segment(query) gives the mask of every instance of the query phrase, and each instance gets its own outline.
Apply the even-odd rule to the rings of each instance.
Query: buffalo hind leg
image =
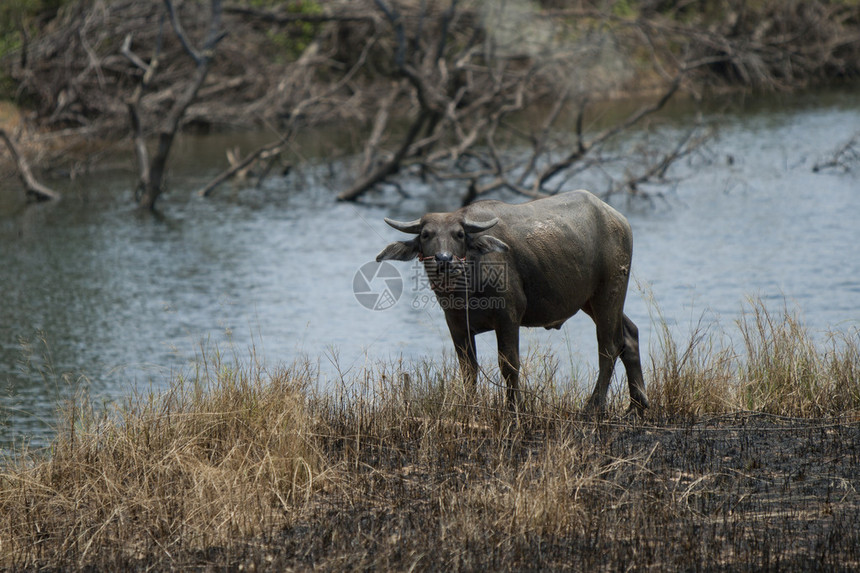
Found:
[[[641,414],[649,405],[646,393],[639,352],[638,328],[620,309],[617,300],[611,300],[609,304],[598,307],[592,301],[582,308],[594,320],[597,332],[599,359],[599,372],[597,382],[593,392],[586,404],[586,411],[599,412],[604,410],[609,387],[616,360],[620,356],[626,371],[631,401],[630,410]],[[609,311],[603,312],[607,306]]]
[[[626,314],[623,317],[623,343],[620,356],[626,371],[631,402],[629,411],[634,411],[641,414],[650,406],[646,393],[640,358],[638,328]]]
[[[615,363],[622,350],[623,341],[622,332],[622,324],[615,313],[603,313],[594,308],[595,304],[591,303],[583,307],[584,311],[591,316],[595,323],[597,334],[599,361],[599,371],[597,381],[592,394],[586,404],[586,411],[598,413],[604,410],[608,391]]]

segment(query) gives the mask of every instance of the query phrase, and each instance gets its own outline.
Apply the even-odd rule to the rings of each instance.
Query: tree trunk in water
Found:
[[[137,145],[140,164],[140,176],[138,186],[138,203],[141,208],[152,210],[165,187],[164,180],[167,163],[174,139],[187,109],[196,97],[207,76],[216,45],[226,35],[221,30],[222,0],[211,0],[211,16],[208,33],[202,51],[195,50],[186,37],[171,0],[164,0],[173,28],[185,50],[197,64],[192,81],[172,106],[160,133],[156,153],[151,162],[147,164],[145,144],[142,150]],[[141,92],[137,91],[129,104],[130,115],[135,132],[136,139],[142,141],[142,130],[139,125],[139,115],[137,111]],[[124,51],[129,58],[131,52],[126,44]],[[147,83],[152,77],[146,77]]]

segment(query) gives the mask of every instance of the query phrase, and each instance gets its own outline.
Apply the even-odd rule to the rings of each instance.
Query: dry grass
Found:
[[[92,405],[84,396],[69,408],[66,430],[57,437],[47,457],[24,454],[8,462],[0,475],[0,565],[17,569],[42,565],[80,569],[94,561],[103,566],[118,565],[146,558],[155,549],[166,556],[196,548],[230,547],[235,539],[249,538],[286,523],[285,514],[298,497],[308,497],[313,479],[320,473],[320,460],[313,450],[306,406],[307,373],[279,372],[270,375],[258,368],[236,371],[221,366],[216,358],[212,371],[201,372],[191,381],[179,378],[166,396],[141,396],[113,415],[94,416]]]
[[[678,344],[662,316],[657,322],[661,332],[659,340],[660,352],[652,357],[650,399],[662,415],[674,420],[681,418],[698,419],[701,415],[751,411],[789,417],[811,417],[853,415],[860,413],[860,330],[831,334],[825,348],[820,348],[795,312],[785,306],[777,313],[768,310],[761,300],[750,300],[737,324],[741,337],[739,346],[726,340],[726,336],[699,322],[686,343]]]
[[[654,410],[673,420],[685,419],[694,420],[703,415],[723,413],[734,410],[737,406],[735,399],[738,376],[737,356],[730,344],[726,344],[712,328],[705,325],[701,317],[685,343],[678,343],[673,336],[669,326],[658,310],[657,322],[659,351],[651,356],[651,364],[648,393]]]
[[[139,569],[505,570],[518,569],[682,570],[855,569],[860,566],[860,351],[858,331],[835,336],[820,351],[792,313],[770,314],[761,303],[752,303],[740,321],[740,351],[712,328],[696,327],[688,342],[678,344],[666,327],[648,376],[653,409],[646,420],[622,420],[623,405],[617,397],[605,419],[592,421],[578,414],[586,395],[559,384],[555,359],[538,353],[525,357],[528,407],[518,420],[504,412],[500,388],[485,380],[474,393],[463,390],[452,364],[384,364],[322,396],[311,388],[317,374],[305,367],[268,372],[256,365],[241,369],[220,366],[217,356],[188,379],[178,379],[166,396],[141,397],[109,416],[95,417],[86,398],[80,400],[48,455],[21,452],[0,470],[0,568],[92,570]]]
[[[860,380],[857,369],[858,350],[860,346],[860,331],[856,330],[852,333],[831,336],[831,343],[825,353],[819,350],[795,313],[785,308],[780,315],[775,316],[767,311],[761,302],[752,301],[750,305],[751,309],[739,322],[746,351],[745,369],[742,373],[741,400],[747,409],[783,415],[808,417],[832,415],[860,410]]]

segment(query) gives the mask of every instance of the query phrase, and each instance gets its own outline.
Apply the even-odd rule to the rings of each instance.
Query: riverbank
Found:
[[[297,130],[351,122],[369,129],[391,113],[414,114],[416,94],[408,94],[401,85],[406,76],[396,63],[406,57],[423,84],[446,87],[455,107],[470,105],[454,95],[474,78],[477,62],[458,68],[475,49],[502,77],[529,74],[528,84],[498,85],[496,108],[509,106],[519,97],[528,105],[547,105],[563,95],[574,109],[583,102],[665,91],[681,75],[681,90],[698,97],[721,89],[790,90],[860,78],[860,22],[856,1],[742,2],[581,2],[571,9],[550,3],[506,2],[497,9],[480,4],[463,4],[449,14],[445,5],[411,1],[398,3],[397,24],[373,0],[329,2],[237,2],[223,6],[223,29],[228,32],[218,45],[211,72],[182,120],[183,131],[269,129],[287,139]],[[144,135],[154,136],[191,79],[196,64],[165,24],[163,2],[120,0],[94,4],[70,0],[46,6],[34,0],[6,10],[9,21],[1,31],[0,99],[13,99],[22,112],[20,139],[41,169],[71,175],[99,167],[106,151],[124,145],[127,153],[132,149],[128,104],[137,89],[142,88],[137,112]],[[202,41],[208,22],[208,10],[192,5],[180,7],[178,14],[190,41]],[[433,52],[448,56],[438,77],[425,69]],[[464,92],[470,101],[494,89],[491,81]],[[149,62],[158,60],[150,78],[141,86]],[[369,141],[368,153],[386,141]],[[405,36],[411,38],[410,52],[405,54]],[[447,74],[461,74],[462,78],[450,82]]]
[[[66,425],[48,452],[17,451],[0,470],[0,567],[21,570],[209,569],[454,569],[583,568],[649,570],[855,569],[860,563],[860,496],[853,485],[860,477],[860,340],[856,331],[834,335],[828,348],[817,348],[792,313],[769,313],[759,302],[740,320],[745,344],[742,356],[699,331],[678,342],[665,329],[661,353],[652,359],[647,376],[652,408],[643,420],[622,420],[623,392],[613,398],[607,419],[591,420],[578,413],[586,396],[555,379],[551,356],[532,356],[526,367],[526,409],[516,420],[503,410],[499,388],[484,378],[476,395],[463,392],[452,364],[387,364],[325,396],[311,390],[316,372],[305,363],[271,371],[252,359],[248,366],[227,365],[216,355],[206,357],[192,376],[176,379],[161,396],[139,395],[117,410],[104,416],[83,396],[70,405]]]

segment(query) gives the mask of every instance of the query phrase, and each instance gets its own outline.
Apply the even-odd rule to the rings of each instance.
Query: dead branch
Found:
[[[412,123],[400,146],[390,160],[380,165],[368,175],[360,180],[351,188],[341,193],[336,197],[340,201],[353,201],[376,185],[384,181],[390,176],[400,171],[401,164],[406,157],[414,141],[429,119],[429,114],[422,112]]]
[[[373,135],[365,149],[365,167],[377,163],[376,168],[361,178],[351,187],[338,195],[338,201],[353,201],[373,187],[399,172],[405,162],[414,158],[424,158],[421,164],[432,168],[432,163],[443,157],[455,160],[479,140],[488,121],[486,117],[480,117],[466,130],[462,120],[489,108],[499,90],[478,98],[468,106],[463,106],[463,99],[467,94],[474,95],[479,93],[468,79],[467,67],[473,54],[474,40],[467,41],[461,51],[450,54],[446,53],[452,23],[457,17],[457,0],[452,0],[447,9],[435,18],[433,32],[425,35],[428,13],[422,8],[415,22],[413,38],[407,40],[406,19],[393,4],[389,5],[383,0],[373,0],[376,6],[393,30],[395,43],[393,59],[398,75],[405,79],[410,88],[409,94],[418,105],[406,134],[392,154],[378,163],[373,159],[377,154],[377,148],[388,118],[386,108],[391,106],[399,94],[385,99],[378,113]],[[458,136],[459,143],[431,157],[432,149],[451,131]],[[467,85],[457,85],[465,80]],[[399,83],[397,89],[403,89]]]
[[[717,80],[761,89],[782,90],[802,86],[813,78],[842,77],[856,72],[857,56],[860,46],[856,28],[856,7],[834,2],[760,2],[755,8],[742,0],[730,0],[725,3],[725,17],[720,21],[705,23],[701,14],[696,19],[668,17],[643,19],[636,23],[648,36],[662,38],[654,44],[665,45],[667,40],[685,47],[688,60],[700,62],[699,75],[707,74],[708,81]]]
[[[648,165],[637,175],[628,174],[624,181],[614,187],[610,192],[626,191],[633,194],[639,194],[641,185],[651,182],[663,182],[670,167],[681,159],[690,155],[700,148],[710,137],[706,134],[701,134],[701,125],[698,123],[686,131],[673,148]],[[698,132],[700,136],[694,138]]]
[[[549,180],[560,172],[568,168],[583,157],[597,146],[634,126],[647,116],[660,111],[680,87],[684,72],[680,72],[669,87],[655,103],[641,108],[619,123],[607,129],[588,141],[584,141],[580,138],[577,147],[567,157],[544,168],[535,180],[533,187],[534,192],[539,191]]]
[[[367,15],[355,14],[341,14],[337,13],[325,14],[286,12],[282,10],[265,10],[248,6],[230,5],[224,7],[225,13],[234,14],[261,21],[279,24],[309,23],[316,24],[335,22],[345,23],[350,22],[372,22],[373,18]]]
[[[19,177],[28,195],[32,197],[37,201],[59,200],[61,196],[56,192],[47,187],[38,181],[32,173],[29,164],[26,159],[18,150],[13,140],[7,133],[5,129],[0,129],[0,137],[5,143],[16,164]]]
[[[388,109],[404,99],[395,91],[382,100],[371,135],[364,148],[363,176],[338,196],[338,200],[354,200],[373,187],[388,180],[407,166],[416,166],[419,172],[441,181],[468,181],[467,202],[501,187],[534,198],[555,192],[548,184],[584,161],[591,152],[663,108],[680,87],[688,69],[683,64],[657,101],[587,139],[583,130],[586,97],[580,87],[578,92],[571,81],[558,81],[567,69],[578,67],[579,58],[570,56],[570,47],[542,46],[539,54],[520,55],[521,43],[514,37],[494,36],[492,31],[480,28],[475,32],[475,14],[452,1],[444,12],[432,14],[424,4],[405,15],[410,6],[373,0],[393,34],[392,59],[398,74],[404,81],[397,86],[405,91],[405,99],[412,104],[410,126],[393,151],[380,150],[388,124]],[[555,135],[555,124],[572,98],[582,102],[576,122],[576,140],[568,153],[557,160],[551,157],[560,144],[550,141]],[[509,117],[549,94],[555,94],[548,114],[538,128],[521,130]],[[505,157],[512,136],[526,141],[531,149],[526,154],[520,150]],[[457,27],[458,19],[467,20],[474,26],[469,36]],[[509,15],[499,13],[500,22]]]
[[[235,165],[221,173],[198,192],[200,196],[208,197],[219,186],[240,171],[247,168],[259,159],[268,159],[270,163],[258,180],[258,186],[262,183],[263,178],[270,169],[273,161],[286,150],[297,128],[299,122],[306,110],[326,100],[343,89],[350,83],[358,72],[365,66],[369,52],[376,44],[378,38],[375,34],[366,43],[355,63],[338,81],[319,94],[307,96],[296,103],[290,111],[278,139],[257,149],[241,160]],[[296,78],[306,78],[312,74],[315,66],[314,57],[318,50],[318,44],[314,43],[307,47],[297,63]]]
[[[818,173],[822,171],[830,169],[845,173],[851,171],[856,165],[860,164],[860,133],[856,133],[853,137],[833,151],[829,159],[816,162],[812,169],[813,173]]]
[[[258,159],[265,159],[274,157],[282,153],[286,143],[283,139],[278,141],[261,146],[231,167],[223,172],[213,179],[205,186],[196,193],[200,196],[207,197],[220,185],[230,179],[236,174],[249,166]]]
[[[655,69],[662,77],[671,78],[679,60],[702,62],[686,87],[696,89],[719,81],[765,88],[795,87],[811,81],[857,77],[860,72],[857,11],[853,3],[812,0],[799,2],[723,0],[718,9],[702,11],[703,2],[641,2],[641,17],[635,20],[614,15],[606,2],[585,1],[572,8],[556,8],[560,2],[457,3],[451,11],[450,2],[385,1],[400,10],[409,55],[408,64],[425,77],[425,67],[435,61],[445,65],[450,76],[479,61],[468,56],[461,64],[455,57],[458,47],[472,42],[483,56],[517,55],[522,63],[537,55],[512,43],[503,49],[488,47],[486,15],[492,5],[537,5],[532,18],[558,30],[568,49],[594,45],[609,35],[623,57],[650,52],[657,54]],[[128,112],[122,104],[143,72],[118,57],[117,41],[132,33],[138,54],[152,54],[160,16],[165,13],[162,2],[131,0],[104,2],[74,3],[31,36],[29,26],[20,26],[21,47],[4,58],[5,72],[15,83],[16,92],[34,106],[37,128],[66,129],[72,126],[91,127],[102,136],[114,137],[128,128]],[[244,8],[248,2],[225,2],[224,29],[232,30],[230,39],[219,46],[219,56],[213,70],[220,81],[241,76],[247,81],[233,92],[228,91],[200,105],[201,93],[190,111],[200,124],[228,124],[248,128],[279,121],[283,112],[297,103],[290,92],[277,89],[278,80],[292,76],[294,61],[280,39],[300,34],[303,42],[318,41],[328,57],[320,62],[313,89],[322,89],[352,63],[366,40],[384,22],[389,34],[372,56],[374,77],[388,74],[383,50],[398,46],[388,19],[373,0],[325,0],[320,14],[288,13],[285,3],[268,3],[272,8]],[[175,97],[166,94],[190,78],[194,66],[178,60],[183,47],[177,42],[166,42],[162,58],[164,65],[138,108],[145,127],[164,117]],[[338,121],[346,117],[365,121],[378,102],[376,90],[357,83],[354,91],[341,93],[328,109],[320,108],[313,121]],[[191,39],[205,36],[205,23],[183,17],[181,25]],[[585,51],[574,59],[582,66],[599,60]],[[528,20],[511,16],[511,29],[529,27]],[[177,17],[201,3],[186,2],[177,8]],[[458,89],[458,82],[448,82],[440,71],[438,85]],[[558,73],[560,79],[577,74],[575,67]],[[296,23],[311,23],[313,31],[302,30]],[[566,82],[557,80],[555,93],[559,93]],[[603,95],[605,86],[598,86],[593,92]],[[440,12],[447,9],[451,16],[446,20]],[[353,97],[351,106],[338,105]]]
[[[381,140],[387,128],[393,106],[398,97],[401,95],[402,88],[398,87],[397,89],[391,89],[389,95],[381,103],[376,115],[372,129],[365,144],[364,157],[360,171],[361,175],[367,175],[370,171],[375,157],[378,152]]]

